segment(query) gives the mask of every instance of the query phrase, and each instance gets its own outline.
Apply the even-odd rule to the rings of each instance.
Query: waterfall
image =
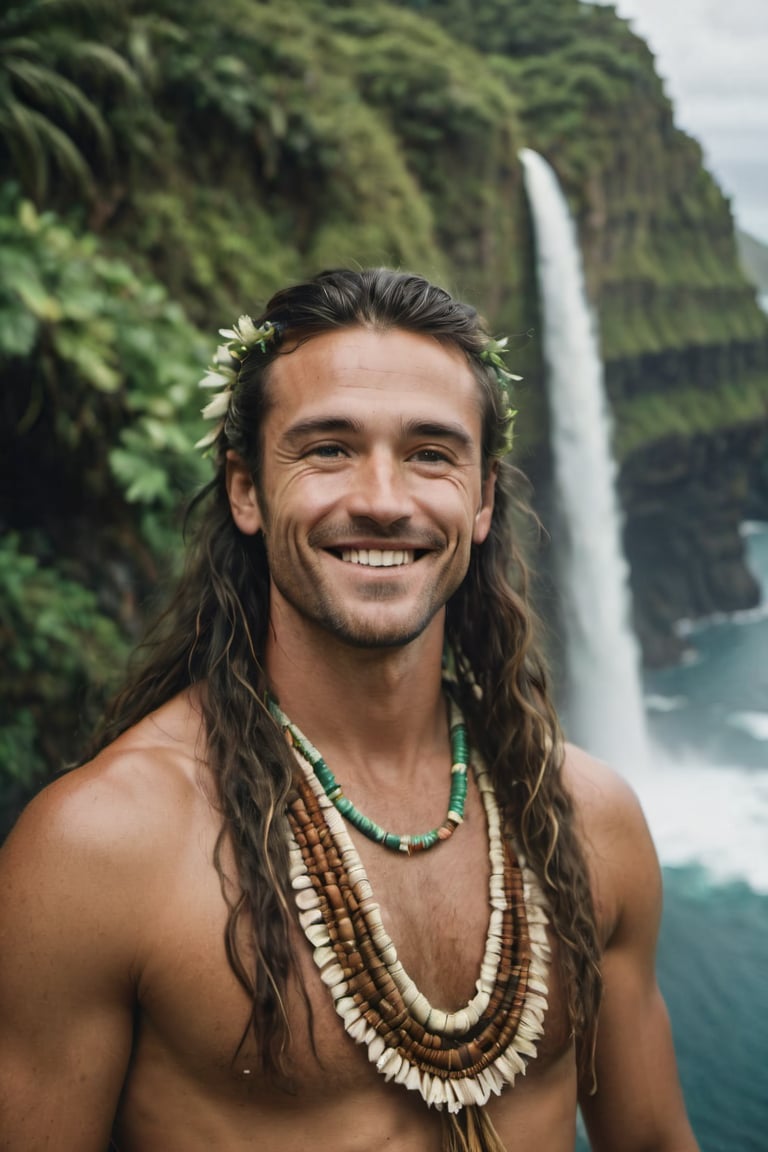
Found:
[[[611,451],[611,427],[595,324],[587,299],[576,228],[554,172],[541,156],[527,149],[520,153],[534,228],[550,420],[556,504],[553,544],[565,635],[566,698],[564,716],[567,737],[624,772],[642,768],[647,762],[647,741],[638,649],[630,622],[628,572],[621,545],[621,522],[616,490],[616,470]]]

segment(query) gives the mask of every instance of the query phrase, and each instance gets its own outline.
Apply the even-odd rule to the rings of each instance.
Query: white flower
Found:
[[[210,431],[196,442],[194,446],[197,449],[205,451],[215,443],[221,429],[221,425],[218,425]]]
[[[265,333],[263,328],[260,329],[256,327],[252,319],[246,315],[241,315],[234,329],[237,337],[248,349],[265,338]]]
[[[202,417],[207,420],[220,419],[226,416],[229,406],[231,394],[231,390],[225,390],[215,395],[202,410]]]
[[[200,380],[199,385],[202,388],[226,388],[231,386],[235,374],[231,370],[227,373],[221,372],[212,367],[208,369],[205,376]]]
[[[241,315],[231,329],[219,329],[220,335],[226,340],[216,350],[210,366],[200,382],[200,387],[219,390],[202,410],[203,419],[219,421],[216,427],[199,441],[195,447],[208,448],[214,443],[222,430],[237,381],[241,362],[249,352],[258,347],[265,351],[267,343],[274,340],[280,332],[280,326],[267,321],[259,328],[248,315]]]

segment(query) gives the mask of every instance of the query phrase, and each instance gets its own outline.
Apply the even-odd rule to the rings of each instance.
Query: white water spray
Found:
[[[543,321],[543,344],[547,378],[557,511],[558,517],[553,537],[566,643],[567,698],[565,713],[567,736],[629,775],[648,763],[646,730],[637,646],[630,623],[628,575],[621,544],[621,524],[615,489],[616,472],[611,451],[611,431],[595,326],[586,295],[578,238],[569,208],[552,169],[540,155],[527,149],[520,153],[533,220]]]

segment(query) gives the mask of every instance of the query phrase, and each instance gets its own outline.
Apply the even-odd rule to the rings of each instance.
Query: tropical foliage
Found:
[[[523,145],[542,150],[556,167],[578,213],[625,452],[679,427],[754,417],[768,388],[765,322],[737,265],[729,207],[705,170],[696,144],[676,129],[649,52],[609,7],[558,0],[248,0],[10,0],[0,15],[0,527],[0,611],[4,643],[0,679],[0,785],[16,793],[75,753],[74,729],[86,684],[101,686],[141,627],[147,595],[177,561],[180,501],[206,474],[190,446],[201,433],[194,386],[215,344],[215,330],[258,306],[274,288],[319,266],[356,261],[415,267],[481,304],[496,330],[515,333],[523,385],[520,445],[530,455],[542,438],[547,410],[539,388],[538,344],[521,335],[538,327],[530,232],[516,151]],[[706,405],[693,401],[702,379],[712,396]]]
[[[0,557],[0,614],[4,659],[0,668],[0,768],[14,797],[76,751],[76,720],[83,713],[86,685],[96,705],[125,658],[128,637],[137,630],[137,605],[173,562],[182,497],[200,483],[207,470],[191,448],[200,431],[194,395],[199,366],[210,349],[160,284],[138,276],[124,260],[106,255],[95,234],[75,231],[50,212],[40,213],[8,185],[0,201],[0,353],[3,375],[0,471],[3,495],[0,514],[5,531]]]
[[[0,19],[0,172],[13,173],[29,196],[38,204],[55,194],[55,185],[63,181],[67,192],[90,199],[94,193],[96,177],[108,171],[116,150],[106,106],[138,94],[139,80],[129,61],[109,44],[93,35],[100,29],[111,29],[114,7],[106,0],[13,0]]]

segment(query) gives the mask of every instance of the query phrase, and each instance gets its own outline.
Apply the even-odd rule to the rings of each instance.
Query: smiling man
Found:
[[[653,963],[660,902],[659,868],[635,799],[618,776],[562,741],[533,636],[523,568],[510,532],[510,374],[475,311],[419,277],[381,270],[331,272],[277,294],[257,322],[241,317],[207,376],[217,474],[198,502],[199,528],[183,580],[146,661],[113,707],[93,760],[50,786],[26,811],[3,853],[3,920],[0,943],[0,1148],[10,1152],[103,1152],[110,1139],[121,1152],[243,1152],[247,1149],[330,1152],[573,1152],[579,1098],[595,1149],[604,1152],[694,1152]]]

